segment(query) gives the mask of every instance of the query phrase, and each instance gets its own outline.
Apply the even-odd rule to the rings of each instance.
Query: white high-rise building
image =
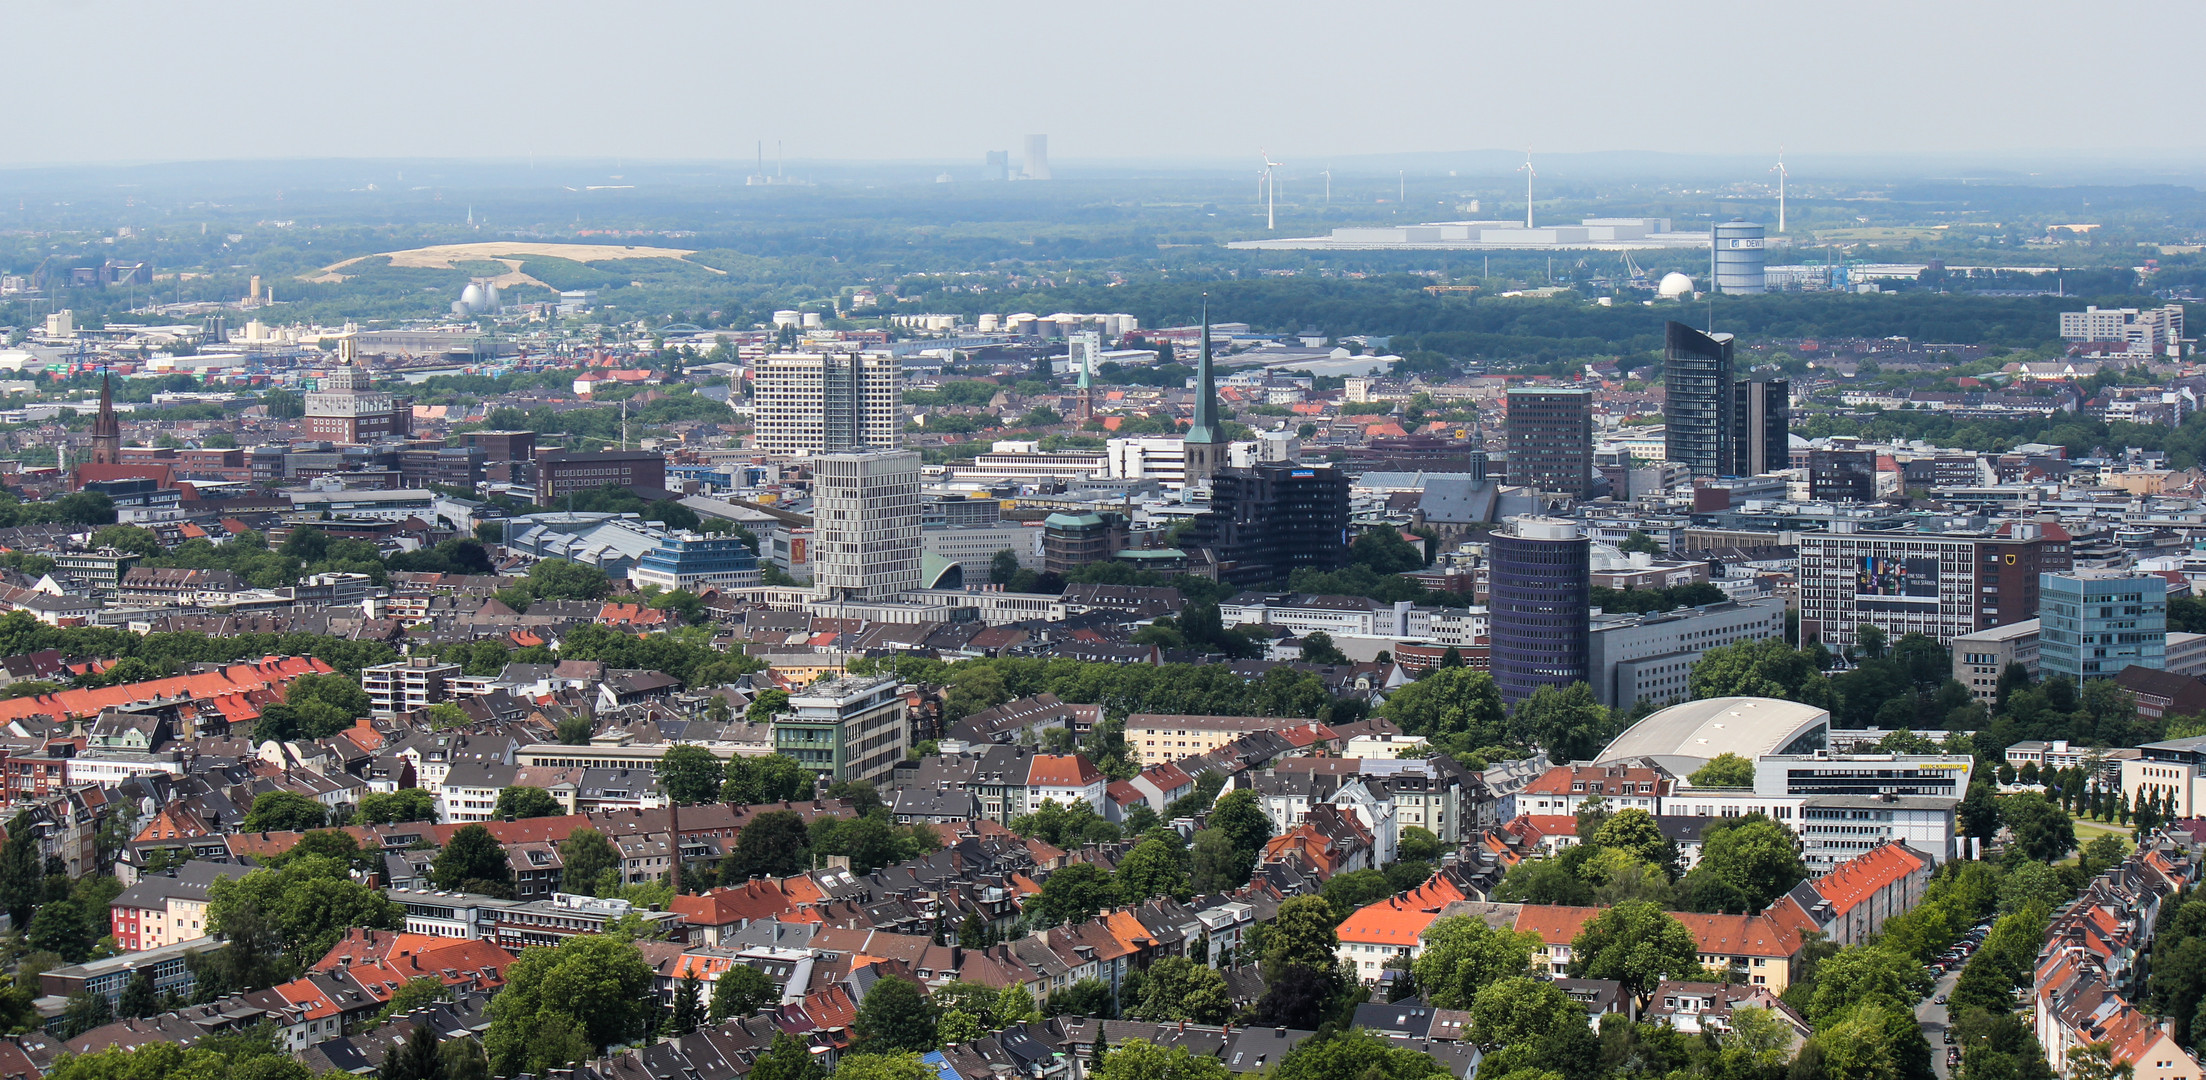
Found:
[[[919,492],[922,460],[916,451],[826,452],[813,456],[814,536],[812,556],[813,584],[823,598],[831,600],[883,600],[920,588],[922,540]]]
[[[2093,305],[2080,312],[2064,312],[2060,314],[2060,335],[2066,340],[2084,342],[2125,342],[2129,353],[2142,355],[2172,351],[2181,344],[2184,334],[2184,313],[2181,304],[2141,310],[2136,308],[2103,309]]]
[[[893,449],[900,445],[901,428],[899,363],[894,356],[882,354],[835,354],[799,353],[769,355],[754,369],[754,425],[756,449],[765,454],[792,456],[872,448]]]

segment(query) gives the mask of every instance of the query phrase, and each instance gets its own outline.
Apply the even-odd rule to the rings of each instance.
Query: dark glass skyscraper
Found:
[[[1593,394],[1590,390],[1555,388],[1511,388],[1507,394],[1508,483],[1547,492],[1565,493],[1575,498],[1587,494],[1593,470],[1592,429]]]
[[[1234,585],[1254,586],[1286,581],[1295,569],[1338,570],[1347,563],[1350,482],[1345,474],[1329,467],[1285,464],[1259,464],[1252,468],[1221,468],[1211,478],[1210,512],[1198,515],[1183,539],[1185,548],[1208,548],[1217,562],[1219,578]]]
[[[1538,517],[1518,517],[1491,536],[1489,578],[1491,669],[1505,703],[1512,704],[1529,696],[1542,686],[1563,686],[1588,680],[1590,645],[1590,545],[1575,521]]]
[[[1734,467],[1731,475],[1752,476],[1789,468],[1789,379],[1758,379],[1734,383]]]
[[[1667,461],[1684,466],[1691,477],[1711,477],[1733,474],[1737,462],[1734,441],[1733,340],[1730,334],[1708,335],[1674,321],[1667,323],[1664,376]]]

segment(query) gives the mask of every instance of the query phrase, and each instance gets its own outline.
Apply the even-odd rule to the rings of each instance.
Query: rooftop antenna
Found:
[[[1524,164],[1517,170],[1525,173],[1527,184],[1527,201],[1525,225],[1527,229],[1534,228],[1533,180],[1536,175],[1536,171],[1533,166],[1530,147],[1528,147]]]
[[[1275,188],[1274,169],[1283,164],[1271,160],[1267,151],[1259,149],[1264,166],[1263,173],[1267,214],[1267,231],[1276,230],[1275,215]]]
[[[1782,158],[1783,151],[1781,146],[1776,164],[1771,171],[1777,173],[1779,177],[1779,189],[1778,193],[1779,211],[1778,231],[1782,234],[1786,232],[1786,182],[1788,174]]]

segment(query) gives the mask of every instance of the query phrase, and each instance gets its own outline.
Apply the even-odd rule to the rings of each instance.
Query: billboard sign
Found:
[[[1939,601],[1939,560],[1934,556],[1901,556],[1865,555],[1858,560],[1854,604],[1860,611],[1935,614]]]

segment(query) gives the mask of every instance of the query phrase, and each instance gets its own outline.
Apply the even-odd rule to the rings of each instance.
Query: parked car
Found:
[[[1955,1033],[1949,1029],[1943,1033],[1943,1040],[1945,1044],[1951,1046],[1957,1044],[1957,1039]]]
[[[1935,1004],[1943,1005],[1948,1002],[1948,995],[1944,994],[1939,994],[1933,999]]]

